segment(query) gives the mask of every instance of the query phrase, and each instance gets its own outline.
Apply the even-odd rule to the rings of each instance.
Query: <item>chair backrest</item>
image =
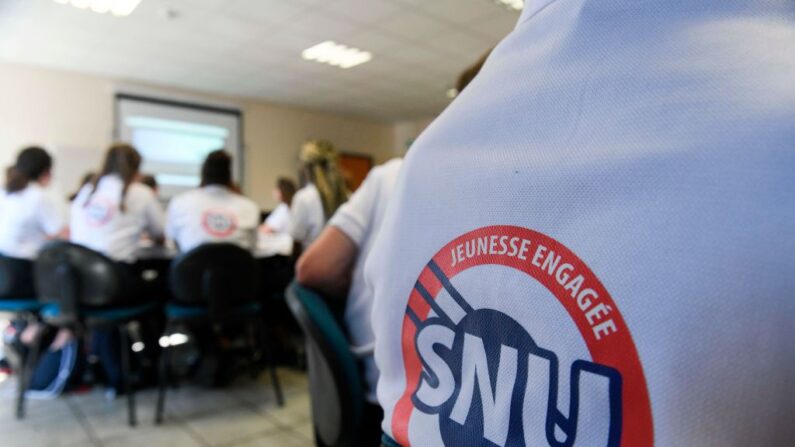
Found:
[[[0,255],[0,299],[7,299],[11,298],[18,299],[34,299],[36,295],[34,287],[33,274],[33,262],[25,259],[13,258]]]
[[[313,419],[318,445],[333,447],[356,446],[360,444],[359,437],[362,431],[364,400],[363,384],[355,356],[351,353],[348,342],[340,325],[322,297],[313,291],[298,285],[294,282],[287,290],[287,300],[288,306],[304,332],[306,340]]]
[[[42,302],[59,304],[61,316],[68,318],[76,316],[78,306],[104,307],[122,305],[130,298],[130,292],[133,288],[132,281],[122,270],[122,266],[100,253],[83,246],[64,241],[55,241],[46,245],[40,253],[34,265],[34,273],[36,289]]]
[[[257,281],[257,264],[251,253],[237,245],[226,243],[208,243],[195,248],[177,257],[172,263],[169,277],[172,294],[178,303],[190,305],[208,305],[211,313],[221,314],[228,309],[255,301],[258,296]]]

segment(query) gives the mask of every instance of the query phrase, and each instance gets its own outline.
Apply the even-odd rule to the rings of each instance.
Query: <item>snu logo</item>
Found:
[[[479,229],[456,238],[436,254],[422,271],[411,293],[404,318],[402,343],[407,386],[393,413],[391,431],[401,445],[410,446],[409,429],[412,415],[416,413],[438,417],[439,436],[445,446],[575,446],[578,439],[605,446],[652,446],[653,436],[650,406],[644,376],[630,332],[611,297],[587,266],[562,244],[540,233],[519,227],[496,226]],[[484,265],[510,268],[523,272],[542,285],[556,298],[573,321],[590,355],[564,364],[556,353],[536,341],[526,328],[505,312],[486,307],[474,308],[465,290],[458,290],[452,281],[459,273]],[[580,423],[584,415],[597,415],[603,423]],[[568,396],[568,415],[561,411],[561,395]],[[521,299],[526,297],[493,297],[490,299]],[[568,381],[560,381],[564,367]],[[438,299],[442,293],[452,299]]]

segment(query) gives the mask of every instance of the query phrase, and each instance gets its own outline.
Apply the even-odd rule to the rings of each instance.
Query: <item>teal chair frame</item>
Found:
[[[312,406],[312,412],[316,443],[322,447],[351,447],[364,445],[365,440],[362,439],[365,407],[364,387],[357,356],[351,349],[341,326],[323,298],[315,292],[293,282],[287,289],[287,304],[305,334]]]

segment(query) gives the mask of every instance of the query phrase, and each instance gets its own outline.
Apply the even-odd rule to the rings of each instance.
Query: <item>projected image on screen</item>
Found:
[[[126,123],[132,130],[132,143],[141,153],[144,159],[141,171],[154,173],[159,185],[164,187],[173,186],[194,187],[199,185],[201,165],[209,152],[226,147],[226,141],[229,135],[228,130],[220,127],[154,118],[132,116],[126,119]]]
[[[199,186],[201,166],[208,153],[220,149],[228,151],[234,158],[234,179],[242,183],[240,163],[242,156],[239,131],[240,111],[146,98],[117,95],[117,120],[120,138],[133,144],[143,156],[142,173],[154,175],[160,187],[160,197],[166,200],[181,192]]]

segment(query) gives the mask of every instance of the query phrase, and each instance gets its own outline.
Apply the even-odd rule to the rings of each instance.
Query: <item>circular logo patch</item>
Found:
[[[645,447],[654,445],[651,408],[642,367],[630,332],[614,300],[588,266],[561,243],[541,233],[515,226],[489,226],[464,234],[443,247],[424,267],[409,297],[402,326],[402,353],[405,367],[406,387],[391,416],[392,434],[400,445],[411,446],[409,432],[414,423],[423,434],[433,431],[445,446],[574,446],[577,438],[589,445]]]
[[[86,208],[87,224],[92,227],[102,227],[112,220],[116,213],[118,206],[106,197],[93,197]]]
[[[210,235],[216,237],[227,237],[234,233],[237,227],[237,224],[235,215],[224,210],[210,210],[204,212],[202,216],[202,228]]]

